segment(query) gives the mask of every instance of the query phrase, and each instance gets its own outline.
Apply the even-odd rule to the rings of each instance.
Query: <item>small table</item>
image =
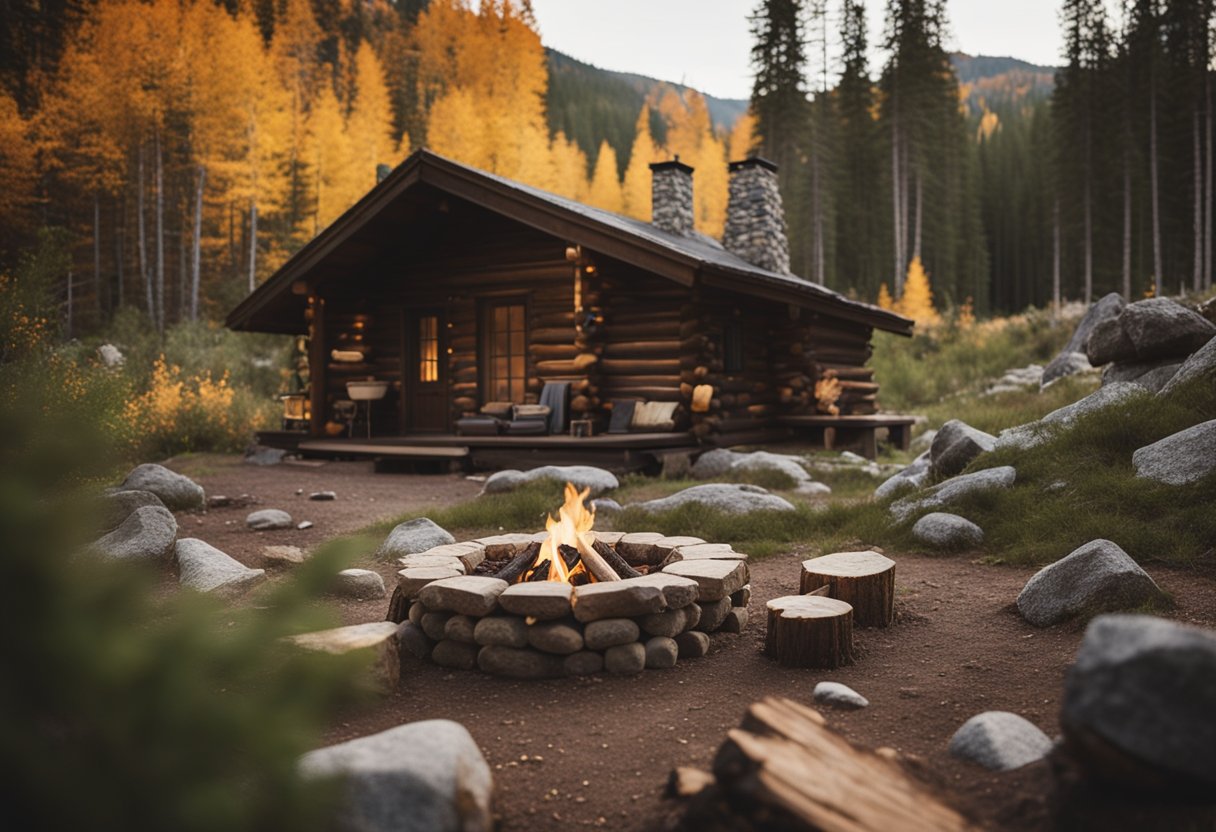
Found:
[[[588,437],[593,436],[593,421],[590,419],[580,419],[570,421],[570,436],[575,438]]]

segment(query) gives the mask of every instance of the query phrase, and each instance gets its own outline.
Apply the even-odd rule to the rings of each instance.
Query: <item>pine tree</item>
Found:
[[[650,164],[660,160],[655,144],[650,132],[650,108],[644,105],[636,121],[635,134],[622,186],[623,206],[624,213],[639,219],[650,221],[652,214],[651,198],[652,190]]]
[[[605,139],[601,144],[594,168],[587,201],[590,205],[614,212],[621,213],[623,202],[621,184],[617,177],[617,161],[615,152]]]
[[[895,311],[913,320],[919,325],[932,325],[940,322],[940,316],[933,305],[933,295],[928,276],[919,258],[913,258],[908,268],[903,295],[895,305]]]

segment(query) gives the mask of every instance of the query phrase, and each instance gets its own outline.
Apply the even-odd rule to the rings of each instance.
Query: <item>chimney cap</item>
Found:
[[[655,173],[668,170],[677,170],[690,175],[694,172],[694,169],[690,166],[680,162],[678,154],[672,160],[652,163],[649,166],[650,170]]]
[[[772,161],[759,156],[751,156],[743,160],[729,162],[728,165],[729,172],[733,173],[741,169],[758,166],[768,170],[774,173],[778,173],[778,166]]]

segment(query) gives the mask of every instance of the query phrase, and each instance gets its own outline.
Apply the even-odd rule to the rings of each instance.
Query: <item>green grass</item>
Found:
[[[995,435],[1006,428],[1034,421],[1061,407],[1071,404],[1097,389],[1101,381],[1094,375],[1088,374],[1064,378],[1041,391],[1035,388],[985,395],[973,393],[960,395],[920,408],[919,412],[928,418],[928,426],[936,428],[952,419],[959,419],[976,428]]]

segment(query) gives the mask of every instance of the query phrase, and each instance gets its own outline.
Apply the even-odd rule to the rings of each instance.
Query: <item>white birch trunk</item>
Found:
[[[923,196],[922,181],[922,172],[918,169],[916,175],[915,186],[916,194],[912,259],[921,259],[922,223]]]
[[[1059,200],[1057,196],[1053,204],[1053,277],[1052,282],[1053,314],[1058,316],[1061,305],[1061,255],[1060,222]]]
[[[189,315],[192,321],[198,321],[201,269],[201,238],[203,199],[207,171],[205,166],[199,165],[196,187],[193,224],[191,270],[191,281]]]
[[[1122,279],[1123,295],[1126,300],[1130,300],[1131,292],[1132,212],[1131,173],[1130,152],[1125,145],[1123,157],[1123,229],[1122,252]]]
[[[1203,181],[1203,171],[1200,128],[1200,117],[1198,103],[1193,107],[1192,118],[1193,160],[1193,262],[1192,289],[1197,293],[1202,289],[1203,259],[1203,205],[1202,201]]]
[[[256,287],[256,265],[257,243],[257,227],[258,213],[256,199],[251,199],[250,208],[250,243],[248,264],[249,272],[249,291],[252,293]]]

